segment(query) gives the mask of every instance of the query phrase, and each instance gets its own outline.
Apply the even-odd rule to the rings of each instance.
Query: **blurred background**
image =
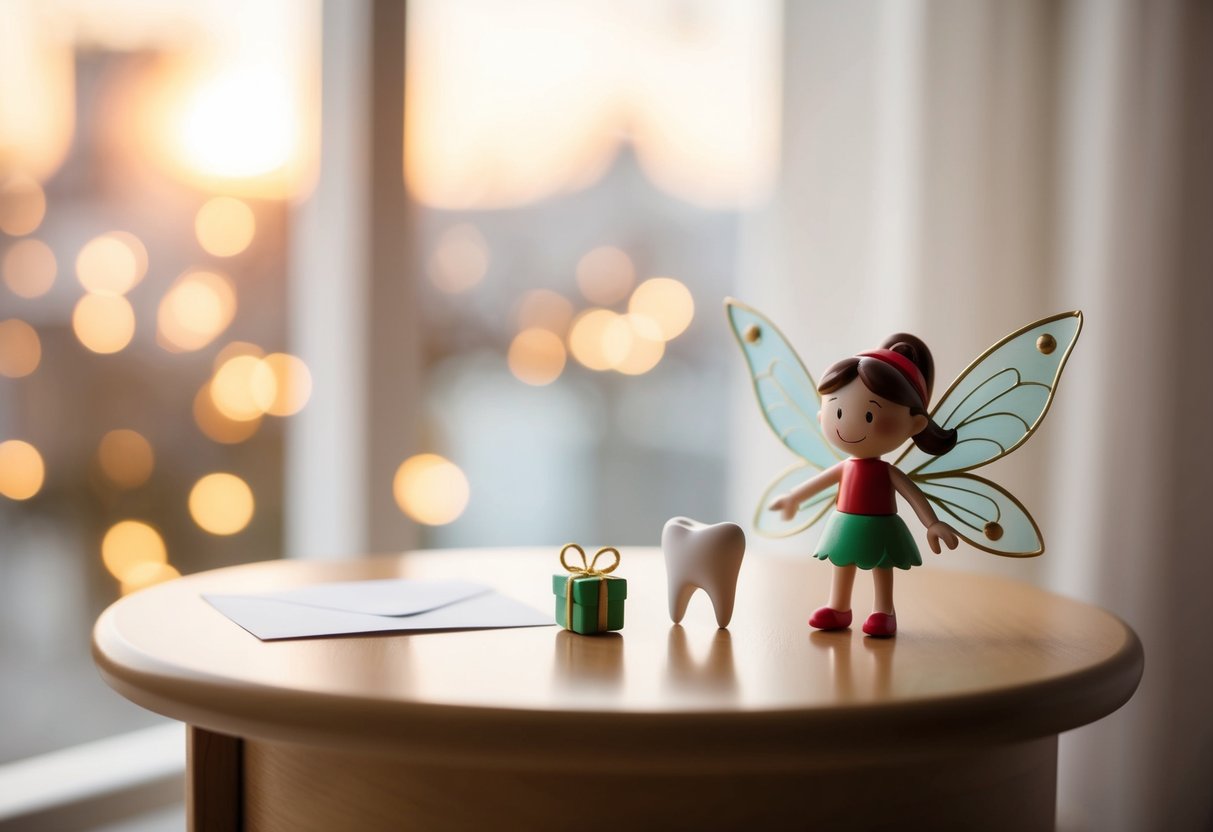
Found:
[[[1005,574],[1110,608],[1143,636],[1148,671],[1137,696],[1121,712],[1062,738],[1058,825],[1066,829],[1213,829],[1213,650],[1202,633],[1213,565],[1205,524],[1213,385],[1203,334],[1213,307],[1213,6],[1196,2],[866,2],[439,0],[0,1],[0,767],[160,723],[106,688],[88,657],[91,622],[121,595],[183,573],[278,557],[349,557],[408,548],[583,543],[654,545],[668,516],[749,521],[757,494],[788,459],[762,422],[719,305],[732,294],[772,314],[814,372],[901,329],[919,333],[935,350],[940,387],[997,338],[1039,316],[1082,307],[1087,323],[1049,420],[1026,449],[989,469],[1033,509],[1051,549],[1042,560],[1008,563],[964,548],[930,566]],[[805,555],[813,534],[752,549]]]

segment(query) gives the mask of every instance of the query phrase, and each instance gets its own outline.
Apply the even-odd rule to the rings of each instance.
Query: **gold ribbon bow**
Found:
[[[620,553],[614,547],[605,547],[598,550],[588,562],[585,551],[577,543],[569,543],[562,548],[560,555],[560,563],[570,574],[566,581],[566,629],[572,630],[573,606],[573,583],[575,579],[586,577],[599,577],[598,631],[605,631],[607,627],[607,580],[612,579],[609,574],[617,568],[621,559]],[[614,556],[614,562],[602,569],[596,568],[597,560],[605,554]],[[581,566],[571,565],[566,559],[566,554],[573,549],[580,555]]]

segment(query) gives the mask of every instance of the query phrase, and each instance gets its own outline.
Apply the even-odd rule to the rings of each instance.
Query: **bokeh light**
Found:
[[[660,329],[661,337],[668,341],[680,335],[690,324],[694,315],[694,303],[690,291],[680,281],[666,277],[656,277],[646,281],[636,288],[629,302],[629,312],[653,320]]]
[[[122,295],[128,292],[145,276],[147,269],[147,252],[141,241],[129,232],[113,231],[94,237],[80,251],[76,260],[76,272],[80,283],[90,292],[94,293]]]
[[[128,489],[136,488],[145,483],[150,477],[154,467],[155,457],[153,449],[148,440],[136,431],[128,429],[116,429],[105,434],[99,443],[97,455],[100,467],[107,479],[119,488]]]
[[[273,353],[263,358],[263,363],[272,372],[275,379],[275,395],[265,412],[275,416],[290,416],[302,410],[310,397],[312,386],[311,374],[305,363],[297,357],[286,353]]]
[[[197,270],[185,273],[173,284],[162,299],[158,309],[157,324],[157,341],[170,352],[184,352],[198,350],[208,345],[229,326],[235,315],[237,306],[235,289],[227,278],[214,272]]]
[[[180,573],[176,568],[166,563],[145,562],[136,564],[128,570],[126,579],[120,582],[121,592],[124,596],[139,590],[179,577]]]
[[[0,442],[0,495],[13,500],[26,500],[36,495],[42,487],[45,475],[45,467],[42,457],[34,446],[27,442],[15,439]]]
[[[573,304],[562,295],[551,290],[540,289],[527,291],[518,304],[516,318],[519,329],[540,328],[546,329],[562,337],[567,334],[574,312]]]
[[[210,385],[210,394],[215,407],[227,418],[238,421],[255,419],[267,412],[274,403],[277,396],[277,382],[273,370],[261,359],[253,355],[236,355],[223,363],[215,373]]]
[[[17,241],[7,249],[0,264],[0,272],[6,285],[14,294],[27,299],[37,298],[45,294],[53,285],[57,271],[57,262],[52,250],[43,240],[28,238]]]
[[[524,330],[516,335],[508,350],[508,366],[515,377],[529,385],[542,386],[554,381],[562,374],[566,361],[566,352],[561,338],[549,330],[537,327]]]
[[[252,356],[258,358],[264,357],[265,353],[263,349],[254,343],[243,341],[232,341],[221,348],[216,355],[212,365],[214,371],[218,371],[226,362],[235,357],[242,356]]]
[[[405,515],[422,524],[434,526],[447,524],[458,518],[466,508],[470,495],[469,483],[461,469],[453,463],[439,455],[426,453],[413,456],[403,462],[394,476],[393,491],[396,502]]]
[[[224,536],[240,532],[248,525],[254,514],[255,502],[252,490],[242,478],[229,473],[214,473],[202,477],[191,490],[188,502],[191,516],[200,528],[212,534]]]
[[[128,345],[133,337],[135,329],[135,317],[132,307],[124,297],[118,295],[89,293],[82,297],[75,306],[72,318],[73,330],[81,344],[91,351],[102,354],[116,353]]]
[[[461,223],[448,229],[441,234],[427,263],[427,275],[434,285],[442,291],[454,294],[468,291],[480,282],[487,272],[490,259],[488,244],[480,230],[470,223]]]
[[[209,383],[202,386],[195,397],[193,405],[194,419],[202,433],[210,439],[221,444],[237,444],[251,438],[257,431],[262,421],[261,417],[245,420],[233,420],[226,416],[215,407]]]
[[[13,236],[22,236],[32,233],[39,227],[46,213],[46,201],[43,189],[34,179],[24,174],[16,173],[0,179],[0,231]]]
[[[653,319],[633,314],[627,314],[614,319],[603,334],[603,351],[614,370],[627,375],[640,375],[654,368],[664,355],[665,345],[661,330]]]
[[[621,249],[611,246],[601,246],[591,250],[580,259],[576,268],[576,279],[583,296],[593,303],[604,306],[612,305],[627,297],[635,282],[635,268],[630,257]]]
[[[573,321],[568,337],[569,351],[577,361],[587,368],[598,371],[610,370],[613,364],[604,351],[604,336],[615,320],[620,317],[617,313],[604,309],[591,309],[581,314]]]
[[[251,243],[255,234],[256,223],[253,211],[245,202],[231,197],[221,196],[212,198],[198,210],[195,220],[195,231],[199,243],[206,252],[218,257],[229,257],[243,252]]]
[[[27,376],[34,372],[39,365],[42,353],[40,340],[34,328],[24,321],[17,319],[0,320],[0,376],[19,378]]]
[[[120,581],[126,582],[138,574],[138,570],[149,564],[158,565],[167,563],[167,552],[165,544],[159,532],[147,523],[133,520],[124,520],[113,525],[104,535],[101,546],[102,561],[111,575]]]

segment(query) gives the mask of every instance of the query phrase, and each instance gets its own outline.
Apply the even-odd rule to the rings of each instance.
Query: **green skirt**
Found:
[[[922,564],[918,547],[904,521],[898,515],[858,515],[835,511],[827,520],[815,554],[818,559],[827,560],[837,566],[857,566],[862,569],[895,567],[905,569]]]

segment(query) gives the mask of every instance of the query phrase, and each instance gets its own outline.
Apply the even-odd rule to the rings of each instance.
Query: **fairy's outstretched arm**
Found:
[[[911,478],[895,466],[890,466],[890,473],[893,484],[898,493],[910,503],[920,521],[927,528],[928,544],[934,553],[940,553],[940,539],[950,549],[955,549],[958,544],[957,534],[951,526],[939,520],[927,497]]]
[[[790,520],[794,517],[802,502],[816,494],[840,482],[843,462],[841,462],[826,469],[786,494],[780,496],[769,505],[769,510],[782,512],[784,520]]]

